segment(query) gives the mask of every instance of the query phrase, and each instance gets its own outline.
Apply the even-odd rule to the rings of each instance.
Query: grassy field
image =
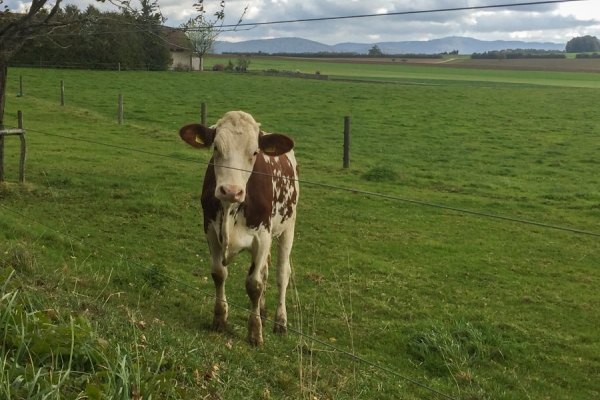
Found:
[[[342,59],[328,60],[288,58],[254,57],[250,58],[250,71],[278,70],[313,74],[317,71],[334,79],[350,79],[373,80],[401,83],[452,84],[459,82],[464,85],[509,85],[507,84],[600,88],[600,81],[596,73],[600,72],[600,59],[582,60],[569,59],[533,60],[473,60],[464,58],[439,60],[427,60],[428,66],[414,64],[424,60],[407,60],[406,64],[398,60],[382,59],[354,62]],[[206,58],[205,65],[209,68],[218,63],[226,64],[230,59],[235,65],[236,57],[219,56],[218,58]],[[549,71],[524,70],[528,68],[549,69]],[[592,73],[582,71],[597,72]]]
[[[24,340],[5,341],[0,354],[5,365],[21,360],[10,349],[19,349],[23,364],[3,372],[2,381],[18,386],[17,376],[40,382],[62,366],[50,355],[29,365],[27,355],[35,352],[36,319],[64,334],[50,341],[63,349],[63,362],[77,379],[49,382],[72,397],[84,392],[89,398],[125,398],[152,393],[159,398],[266,399],[421,399],[446,398],[406,379],[413,380],[451,397],[463,399],[600,399],[600,346],[598,341],[600,238],[594,236],[485,217],[402,201],[406,199],[600,233],[600,206],[598,89],[565,84],[585,81],[585,75],[523,72],[524,85],[516,85],[503,71],[487,82],[472,71],[474,83],[435,69],[420,69],[424,81],[439,85],[402,85],[310,80],[226,73],[116,72],[10,69],[6,124],[16,126],[16,110],[23,109],[28,143],[26,185],[17,185],[18,139],[6,139],[6,184],[0,185],[0,266],[17,270],[2,288],[2,316],[16,315]],[[251,349],[245,341],[247,312],[232,308],[229,333],[220,336],[210,331],[213,292],[200,216],[199,193],[208,153],[189,149],[177,136],[179,126],[199,119],[201,101],[207,103],[209,124],[229,110],[242,109],[254,115],[265,131],[286,133],[295,138],[302,182],[296,240],[292,255],[293,285],[288,298],[290,325],[321,342],[291,332],[285,338],[266,333],[264,349]],[[229,268],[228,297],[236,306],[248,305],[243,282],[250,261],[244,254]],[[352,117],[351,169],[342,169],[343,116]],[[125,98],[125,125],[117,125],[117,94]],[[66,107],[59,106],[60,80],[66,81]],[[276,301],[272,285],[266,294],[270,313]],[[23,75],[25,97],[17,98],[19,75]],[[559,86],[533,84],[539,81],[564,82]],[[350,352],[378,366],[346,356]],[[367,195],[363,191],[379,193],[389,198]]]

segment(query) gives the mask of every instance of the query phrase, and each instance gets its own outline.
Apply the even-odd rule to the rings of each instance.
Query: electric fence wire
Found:
[[[0,202],[0,207],[12,213],[54,232],[76,241],[94,250],[99,250],[108,255],[125,260],[136,266],[161,276],[177,284],[217,300],[223,301],[222,299],[213,294],[207,292],[186,282],[175,278],[167,274],[150,268],[134,260],[122,255],[106,249],[96,244],[89,243],[85,240],[68,233],[59,230],[47,224],[41,222],[5,205]],[[342,349],[315,337],[307,334],[288,325],[286,329],[306,339],[321,345],[355,360],[406,381],[450,400],[457,400],[456,398],[430,387],[416,380],[403,375],[395,371]],[[248,314],[257,316],[266,321],[280,326],[284,325],[273,320],[263,316],[233,302],[226,300],[224,302],[231,306]]]
[[[364,190],[299,179],[296,179],[299,183],[333,190],[337,190],[379,198],[408,203],[423,206],[446,210],[488,218],[535,226],[590,236],[600,237],[600,233],[555,225],[529,220],[465,209],[418,200],[410,199],[392,195],[388,195]],[[173,156],[149,151],[136,149],[74,137],[50,133],[32,129],[27,129],[27,131],[60,138],[77,141],[134,152],[181,161],[207,165],[212,163],[191,159]],[[296,180],[284,177],[278,177],[270,174],[251,171],[241,170],[241,171],[264,175],[279,179]],[[212,164],[213,165],[222,168],[236,169],[237,168]]]
[[[418,10],[394,12],[375,14],[364,14],[348,16],[324,17],[310,18],[290,20],[284,20],[264,22],[253,22],[241,23],[234,25],[222,25],[223,28],[272,25],[305,22],[314,22],[338,20],[381,17],[409,15],[450,12],[463,11],[471,11],[500,8],[507,8],[555,4],[585,1],[590,0],[549,0],[545,1],[541,1],[514,3],[508,3],[488,5],[445,8],[422,10]]]

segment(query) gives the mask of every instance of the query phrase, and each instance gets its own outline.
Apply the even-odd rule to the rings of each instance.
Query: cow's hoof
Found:
[[[219,318],[213,318],[212,329],[213,330],[219,333],[224,333],[227,331],[228,325],[227,321]]]
[[[285,325],[281,324],[275,324],[273,329],[273,333],[275,334],[279,334],[283,335],[287,334],[287,328]]]
[[[248,337],[248,341],[251,346],[256,347],[260,347],[264,345],[264,342],[262,337],[257,337],[250,335]]]

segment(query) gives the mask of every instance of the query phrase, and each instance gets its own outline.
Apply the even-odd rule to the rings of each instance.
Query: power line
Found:
[[[352,19],[409,15],[446,12],[465,11],[482,10],[487,9],[520,7],[527,6],[565,3],[579,1],[589,1],[587,0],[550,0],[546,1],[526,2],[519,3],[499,4],[480,6],[462,7],[446,8],[423,10],[418,10],[386,13],[384,14],[364,14],[348,16],[324,17],[274,21],[250,23],[250,22],[233,25],[224,25],[221,27],[248,26],[256,26],[282,24],[305,22],[315,22],[337,20]]]
[[[363,358],[355,354],[339,348],[331,344],[317,338],[304,333],[290,326],[285,326],[288,330],[296,334],[309,340],[322,345],[342,354],[387,373],[399,378],[451,400],[458,400],[453,397],[428,386],[413,379],[398,373],[388,368]],[[89,244],[80,238],[61,231],[49,225],[40,222],[20,212],[6,206],[0,202],[0,206],[10,212],[64,236],[77,241],[93,249],[98,249],[103,252],[117,258],[122,258],[122,255],[115,253],[100,246]],[[222,299],[188,283],[175,278],[165,273],[150,268],[132,259],[126,258],[130,263],[141,268],[164,277],[173,282],[198,292],[206,296],[222,301]],[[233,307],[249,314],[257,316],[266,321],[281,326],[285,325],[256,313],[244,307],[227,300],[224,302]]]
[[[370,196],[435,208],[473,215],[481,217],[503,220],[518,223],[574,233],[577,234],[600,237],[600,233],[565,227],[527,220],[465,209],[416,200],[357,189],[310,181],[297,179],[299,183],[331,189],[366,195]],[[30,132],[40,133],[45,135],[94,144],[134,152],[183,161],[206,165],[211,165],[211,163],[202,161],[178,157],[142,150],[134,149],[106,143],[98,142],[87,139],[71,137],[39,131],[31,129],[26,129]],[[244,171],[280,179],[295,180],[290,178],[278,177],[270,174],[253,171],[249,171],[225,166],[220,167]]]
[[[590,1],[588,0],[548,0],[541,1],[514,3],[507,3],[479,6],[458,7],[407,11],[394,12],[379,14],[362,14],[347,16],[321,17],[285,20],[280,20],[261,22],[251,22],[232,24],[224,24],[220,26],[219,31],[224,32],[238,31],[237,27],[251,27],[306,22],[315,22],[339,20],[368,18],[398,16],[463,11],[472,11],[489,9],[508,8],[542,5],[559,4],[573,2]],[[148,31],[143,29],[137,30],[102,31],[104,32],[89,32],[93,34],[135,33]],[[167,27],[174,30],[188,31],[207,30],[203,27],[195,28]],[[80,36],[82,33],[56,33],[52,36]],[[129,23],[125,23],[125,25],[139,26],[139,24]],[[108,20],[112,18],[102,18]]]

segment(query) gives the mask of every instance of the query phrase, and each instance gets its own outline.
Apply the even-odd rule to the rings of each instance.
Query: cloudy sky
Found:
[[[233,41],[281,37],[300,37],[331,45],[344,42],[354,42],[371,43],[388,41],[425,40],[453,36],[465,36],[483,40],[509,40],[542,41],[564,43],[576,36],[591,35],[600,38],[600,0],[586,0],[558,4],[538,5],[470,11],[460,11],[377,17],[316,22],[303,22],[240,28],[234,32],[224,32],[218,39]],[[409,11],[533,2],[537,0],[418,0],[283,0],[227,0],[226,5],[226,23],[235,24],[247,5],[244,23],[263,22],[371,14],[382,14]],[[162,13],[167,19],[166,25],[177,26],[196,14],[193,6],[194,0],[158,0]],[[220,0],[204,0],[209,16],[219,9]],[[89,4],[100,4],[92,0],[62,0],[67,4],[76,4],[83,9]],[[14,0],[5,0],[5,4],[20,8],[26,7],[28,3]]]

